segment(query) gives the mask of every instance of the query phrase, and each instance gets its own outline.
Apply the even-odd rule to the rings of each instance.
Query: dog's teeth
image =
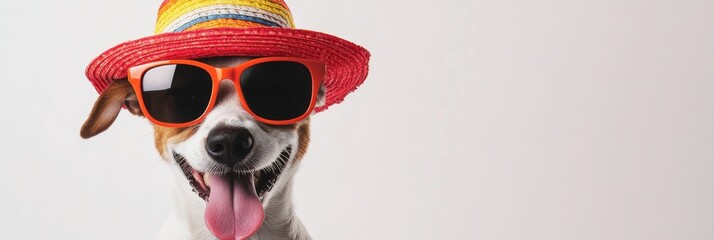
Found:
[[[204,185],[205,183],[206,187],[210,187],[211,183],[210,177],[208,177],[208,174],[204,174],[203,177]]]

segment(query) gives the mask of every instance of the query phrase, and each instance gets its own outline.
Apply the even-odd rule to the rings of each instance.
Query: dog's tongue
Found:
[[[210,231],[217,237],[222,240],[239,240],[246,239],[256,232],[261,225],[264,217],[264,211],[260,201],[256,194],[254,184],[251,176],[229,175],[225,176],[213,175],[208,175],[210,183],[210,193],[205,214],[205,221]]]

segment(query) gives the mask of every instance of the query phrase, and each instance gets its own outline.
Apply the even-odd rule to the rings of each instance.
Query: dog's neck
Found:
[[[185,183],[185,177],[179,172],[174,172],[173,200],[174,204],[172,214],[161,230],[157,239],[216,239],[207,228],[204,222],[204,216],[206,205],[204,201],[197,197],[196,193],[192,192],[189,184]],[[261,227],[250,239],[255,240],[278,239],[298,239],[303,240],[311,238],[300,221],[295,215],[292,200],[292,179],[297,167],[292,167],[290,171],[284,172],[281,181],[284,184],[277,184],[272,191],[274,193],[270,199],[265,210],[265,217]]]
[[[298,239],[302,240],[311,239],[309,235],[301,222],[294,213],[292,198],[292,177],[291,175],[286,184],[282,185],[282,189],[272,190],[275,192],[268,205],[265,211],[265,218],[260,229],[251,239],[259,239],[263,240],[272,239]]]

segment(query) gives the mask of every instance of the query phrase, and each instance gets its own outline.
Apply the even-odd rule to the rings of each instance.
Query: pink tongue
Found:
[[[205,214],[205,221],[210,231],[217,237],[222,240],[239,240],[246,239],[256,232],[261,225],[264,217],[264,210],[258,197],[257,197],[252,177],[233,175],[223,176],[206,174],[210,179],[210,193],[207,208]]]

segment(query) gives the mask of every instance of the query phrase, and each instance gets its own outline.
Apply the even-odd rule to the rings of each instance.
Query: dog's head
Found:
[[[260,225],[263,215],[263,207],[267,207],[274,192],[281,188],[293,174],[297,163],[305,152],[309,142],[309,117],[291,125],[270,125],[258,121],[242,107],[233,81],[221,81],[215,106],[202,122],[196,125],[180,128],[172,128],[154,125],[156,148],[163,158],[169,163],[188,189],[192,189],[197,194],[191,194],[196,201],[206,202],[206,222],[213,232],[229,231],[241,228],[240,224],[245,224],[247,229]],[[81,137],[88,138],[107,130],[123,107],[134,115],[143,116],[135,93],[128,81],[124,79],[115,81],[99,96],[89,116],[81,130]],[[218,67],[233,67],[250,59],[242,57],[223,57],[200,60],[203,62]],[[324,103],[325,91],[322,85],[318,93],[317,108]],[[227,230],[213,228],[232,228]]]

